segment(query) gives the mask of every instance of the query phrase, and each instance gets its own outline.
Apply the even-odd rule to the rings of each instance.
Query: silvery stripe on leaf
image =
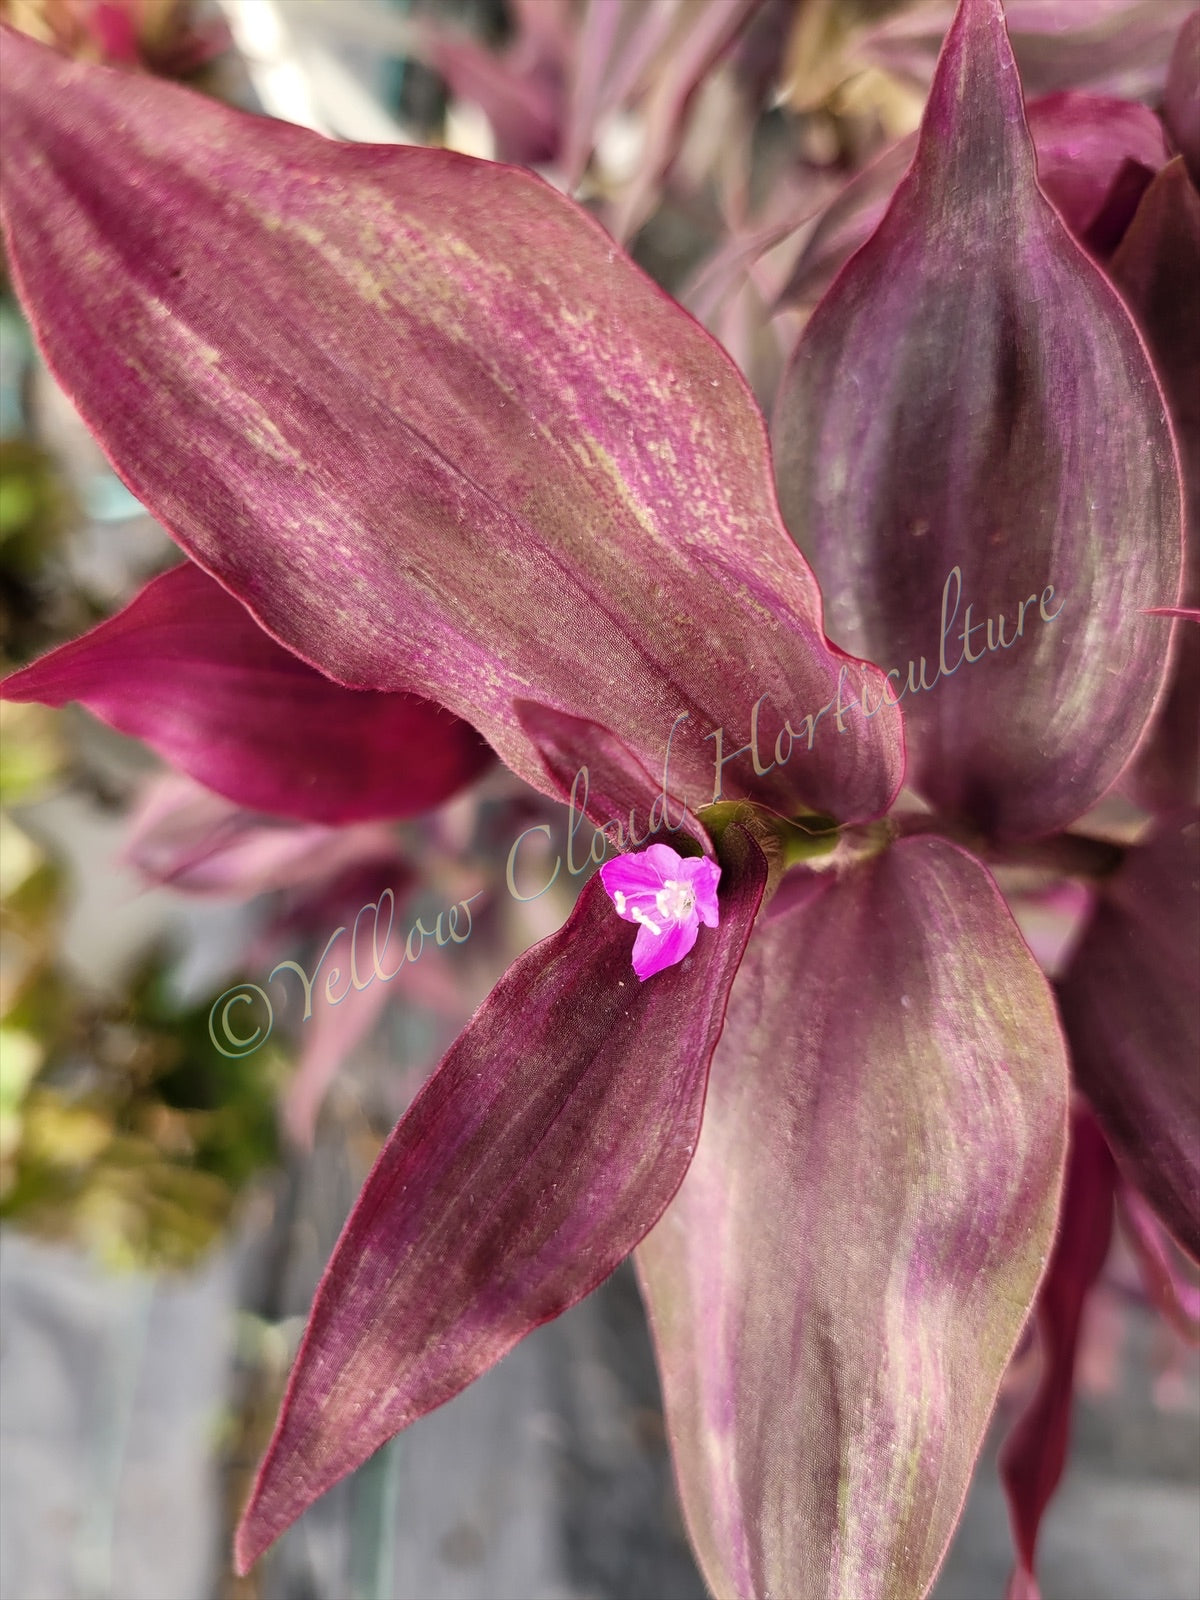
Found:
[[[319,1288],[275,1433],[239,1531],[236,1556],[243,1572],[308,1504],[404,1426],[461,1390],[534,1327],[565,1310],[610,1273],[660,1216],[688,1167],[699,1134],[709,1063],[723,1024],[728,995],[763,893],[767,863],[749,836],[735,825],[725,833],[723,927],[682,964],[641,985],[630,970],[628,927],[616,917],[598,877],[589,881],[564,929],[522,955],[501,979],[393,1131],[359,1197]]]
[[[884,664],[924,659],[936,690],[904,699],[910,782],[939,810],[1005,839],[1053,834],[1089,809],[1126,764],[1163,689],[1171,628],[1144,610],[1177,602],[1181,563],[1181,490],[1174,446],[1157,380],[1129,314],[1037,188],[1032,147],[999,0],[966,0],[947,39],[924,118],[916,158],[874,236],[845,267],[805,330],[781,389],[775,422],[776,464],[784,515],[822,582],[832,637]],[[934,597],[952,568],[961,568],[964,589],[945,638]],[[1025,604],[1039,604],[1050,588],[1061,611],[1052,627],[1029,627]],[[981,663],[961,659],[995,644]]]
[[[636,1253],[655,1336],[672,1447],[687,1522],[711,1591],[721,1600],[910,1600],[927,1592],[955,1525],[994,1398],[1051,1246],[1066,1142],[1067,1060],[1049,992],[988,873],[968,855],[939,840],[909,840],[833,882],[816,878],[807,898],[765,918],[738,975],[713,1068],[700,1146],[677,1197]]]
[[[1145,106],[1108,97],[1066,91],[1026,104],[1026,117],[1035,149],[1039,183],[1076,239],[1085,242],[1129,169],[1144,173],[1147,181],[1166,161],[1167,153],[1161,121]],[[864,244],[884,216],[896,185],[912,162],[917,142],[915,133],[888,147],[869,165],[851,177],[826,208],[803,246],[779,299],[781,304],[815,303],[850,255]]]
[[[677,713],[692,714],[675,752],[679,781],[690,795],[711,786],[710,730],[721,725],[741,744],[751,706],[766,693],[778,717],[803,717],[831,701],[845,658],[823,639],[818,588],[779,520],[763,422],[730,357],[619,251],[595,220],[532,174],[436,150],[335,144],[305,130],[233,111],[170,85],[69,62],[6,31],[3,202],[13,270],[45,356],[132,490],[197,561],[237,595],[273,636],[339,682],[420,694],[472,723],[520,777],[561,798],[515,708],[518,701],[600,723],[654,774]],[[829,732],[807,757],[750,782],[755,797],[788,813],[802,803],[856,821],[886,810],[903,774],[899,718],[891,711],[842,738]],[[877,672],[849,663],[852,690]]]

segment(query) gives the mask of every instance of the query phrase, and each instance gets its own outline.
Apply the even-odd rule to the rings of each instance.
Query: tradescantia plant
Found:
[[[102,629],[9,680],[17,697],[88,700],[129,720],[127,684],[162,652],[174,684],[147,734],[183,762],[178,728],[204,725],[220,759],[189,734],[190,771],[235,797],[256,758],[236,730],[286,683],[312,727],[319,768],[346,749],[412,748],[402,717],[419,707],[421,744],[454,741],[440,788],[411,771],[417,810],[471,775],[474,728],[519,777],[565,800],[583,767],[597,860],[616,842],[624,865],[588,880],[565,927],[515,961],[447,1054],[381,1152],[326,1272],[236,1547],[244,1570],[312,1500],[406,1424],[454,1394],[634,1251],[658,1353],[676,1472],[692,1541],[714,1594],[742,1599],[924,1595],[947,1548],[1000,1381],[1050,1259],[1062,1197],[1072,1067],[1109,1142],[1082,1113],[1044,1327],[1092,1270],[1071,1252],[1081,1213],[1112,1202],[1108,1148],[1172,1234],[1200,1254],[1193,941],[1198,883],[1194,729],[1165,713],[1195,690],[1175,614],[1195,605],[1183,561],[1180,459],[1159,380],[1127,306],[1041,193],[999,0],[962,0],[938,65],[914,160],[877,231],[836,279],[803,335],[779,399],[774,484],[764,425],[729,359],[575,206],[530,174],[429,150],[344,146],[4,38],[4,207],[13,271],[47,359],[127,481],[193,561]],[[1056,1002],[993,877],[1015,866],[1095,881],[1099,905]],[[1009,1456],[1025,1595],[1046,1482],[1036,1429]],[[1120,779],[1154,816],[1132,847],[1112,846],[1078,823]],[[1160,284],[1166,224],[1138,209],[1126,284]],[[632,946],[665,937],[647,845],[678,940],[634,974]],[[1179,408],[1169,350],[1162,365],[1192,486],[1196,415]],[[1180,160],[1155,180],[1183,199],[1186,248],[1196,197]],[[1071,1373],[1049,1363],[1052,1451]],[[220,719],[204,711],[212,676],[239,689]],[[1162,334],[1174,313],[1146,288]]]

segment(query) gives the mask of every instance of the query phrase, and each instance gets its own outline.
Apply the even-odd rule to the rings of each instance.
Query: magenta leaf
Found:
[[[295,127],[241,114],[172,86],[65,61],[28,40],[5,33],[4,205],[13,272],[49,363],[141,502],[280,639],[341,683],[412,692],[441,703],[479,729],[513,770],[545,792],[562,796],[514,708],[518,700],[599,723],[654,773],[677,715],[689,714],[674,749],[677,778],[690,804],[712,799],[714,732],[730,751],[747,743],[752,708],[761,700],[767,741],[833,705],[841,681],[852,695],[878,676],[827,648],[816,584],[778,519],[763,422],[737,370],[713,340],[634,267],[593,219],[533,175],[436,150],[337,144]],[[749,793],[787,813],[804,804],[847,820],[881,813],[903,771],[899,718],[890,710],[840,737],[831,715],[813,749],[763,774],[729,768],[726,794]],[[696,663],[697,636],[721,672]]]
[[[846,260],[867,240],[883,218],[895,188],[910,165],[916,146],[915,134],[890,144],[868,165],[852,176],[824,209],[799,254],[788,281],[778,298],[781,304],[810,305],[822,296]],[[805,198],[796,217],[797,227],[810,218],[811,206]]]
[[[989,876],[971,857],[943,841],[911,839],[834,881],[814,877],[807,894],[773,903],[739,973],[713,1069],[698,1153],[673,1203],[636,1252],[663,1378],[668,1424],[688,1527],[716,1600],[916,1600],[928,1590],[956,1522],[994,1398],[1050,1250],[1066,1140],[1067,1064],[1048,989]]]
[[[1085,1304],[1107,1258],[1113,1231],[1115,1168],[1104,1138],[1091,1115],[1084,1109],[1073,1114],[1071,1146],[1059,1229],[1050,1263],[1037,1300],[1036,1316],[1041,1346],[1042,1368],[1038,1387],[1001,1449],[1000,1470],[1008,1498],[1018,1561],[1008,1592],[1011,1600],[1037,1600],[1035,1553],[1040,1522],[1059,1482],[1066,1462],[1073,1402],[1076,1359]]]
[[[275,1434],[238,1534],[237,1561],[242,1572],[307,1505],[401,1428],[461,1390],[536,1325],[562,1312],[602,1280],[654,1224],[687,1170],[698,1136],[710,1059],[724,1019],[726,1001],[766,883],[766,859],[736,825],[724,834],[722,926],[688,961],[642,986],[629,970],[629,937],[596,878],[587,884],[566,927],[514,962],[392,1133],[356,1204],[318,1291]]]
[[[238,601],[190,561],[151,580],[122,612],[2,681],[0,696],[58,706],[77,699],[119,731],[141,738],[174,766],[240,806],[306,821],[334,823],[413,816],[438,804],[476,778],[493,757],[473,728],[431,703],[406,694],[351,690],[336,684],[273,640]]]
[[[912,785],[941,810],[1005,839],[1049,834],[1088,810],[1126,763],[1159,696],[1167,663],[1169,626],[1143,608],[1176,603],[1181,560],[1181,483],[1158,383],[1128,313],[1041,195],[999,0],[963,0],[937,70],[915,160],[877,232],[846,267],[809,321],[781,390],[775,428],[781,504],[823,585],[834,639],[894,670],[893,693],[903,696]]]
[[[351,987],[337,1005],[323,1004],[314,1008],[312,1016],[298,1040],[298,1060],[281,1097],[281,1121],[291,1141],[305,1151],[312,1149],[320,1110],[326,1094],[341,1065],[373,1031],[389,1001],[396,996],[385,982],[374,980],[358,991]],[[412,970],[406,965],[397,977]]]
[[[1181,160],[1175,160],[1154,180],[1108,269],[1140,327],[1161,377],[1178,443],[1186,495],[1186,560],[1182,604],[1171,613],[1186,619],[1200,604],[1200,298],[1195,289],[1200,277],[1200,198]],[[1189,625],[1176,628],[1175,659],[1167,695],[1159,708],[1127,780],[1136,799],[1153,810],[1168,814],[1182,806],[1200,804],[1200,631]]]
[[[565,112],[566,40],[555,26],[537,28],[538,11],[549,12],[550,7],[529,7],[518,20],[519,34],[504,51],[494,51],[461,29],[431,17],[421,18],[414,29],[422,58],[445,79],[454,96],[480,105],[492,127],[500,159],[529,165],[553,160],[560,150]]]
[[[705,5],[677,8],[678,23],[669,50],[652,76],[643,111],[645,140],[636,173],[614,207],[613,232],[618,239],[627,240],[653,209],[659,186],[679,153],[685,135],[687,111],[718,61],[729,49],[764,0],[706,0]]]
[[[445,920],[429,917],[433,932],[404,908],[418,879],[411,864],[394,849],[347,859],[323,880],[290,894],[259,940],[257,964],[270,973],[270,985],[281,990],[290,1013],[296,1063],[280,1097],[280,1122],[293,1143],[306,1150],[312,1147],[322,1101],[339,1068],[374,1031],[389,1000],[419,1006],[444,984],[444,974],[433,974],[432,967],[448,953],[438,945],[438,937],[453,951]],[[215,1006],[209,1016],[213,1031],[227,1026]],[[460,935],[466,927],[460,902],[453,913]],[[456,1006],[456,1021],[461,1022],[466,1004]],[[289,1007],[303,998],[303,1009]]]
[[[666,731],[660,770],[653,776],[616,734],[588,719],[578,718],[519,699],[513,703],[522,728],[537,747],[544,767],[560,793],[573,800],[576,811],[598,820],[603,828],[613,823],[604,836],[620,849],[645,843],[651,831],[678,831],[702,844],[707,836],[693,811],[712,796],[690,794],[690,809],[680,791],[676,766],[677,737],[686,719]],[[587,853],[588,833],[584,831],[579,848]]]
[[[1147,107],[1121,99],[1068,92],[1037,100],[1027,106],[1027,122],[1036,152],[1038,183],[1059,213],[1074,238],[1089,245],[1095,254],[1107,253],[1133,215],[1139,197],[1168,157],[1161,121]]]
[[[634,83],[620,71],[630,60],[630,35],[633,39],[634,78],[639,75],[643,56],[653,54],[653,47],[664,42],[671,16],[662,10],[641,12],[625,4],[625,0],[590,0],[580,23],[560,164],[565,187],[574,192],[584,176],[605,116],[613,111],[616,103],[613,93],[614,79],[625,78],[620,87],[630,92]],[[640,49],[644,25],[654,30]]]
[[[1162,825],[1152,841],[1135,849],[1105,888],[1099,906],[1060,988],[1060,1005],[1070,1044],[1075,1077],[1095,1111],[1121,1167],[1182,1245],[1200,1259],[1200,960],[1200,822],[1194,817]]]
[[[297,824],[243,809],[179,773],[164,773],[147,784],[130,818],[121,858],[151,883],[196,895],[245,899],[272,891],[308,888],[356,864],[382,858],[395,842],[387,826],[379,823],[336,827],[313,823]]]

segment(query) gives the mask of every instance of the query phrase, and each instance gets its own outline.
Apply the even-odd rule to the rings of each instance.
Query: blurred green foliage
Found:
[[[0,1217],[44,1236],[76,1242],[117,1268],[185,1268],[212,1244],[228,1222],[238,1192],[277,1157],[276,1102],[284,1061],[269,1048],[246,1060],[230,1061],[213,1048],[207,1032],[207,1005],[191,1009],[172,1000],[166,952],[145,964],[121,994],[97,994],[65,967],[58,953],[64,911],[72,888],[62,870],[14,818],[8,808],[34,805],[49,789],[69,783],[89,794],[85,762],[62,715],[40,706],[0,702],[0,943]],[[87,626],[94,608],[73,586],[62,558],[83,516],[57,459],[30,435],[25,382],[33,350],[10,297],[0,297],[0,649],[10,662],[20,662]]]
[[[207,1036],[207,1007],[181,1008],[172,1001],[164,970],[158,962],[140,971],[123,1003],[89,997],[54,964],[39,965],[4,1014],[0,1038],[0,1215],[46,1237],[73,1240],[119,1269],[187,1267],[213,1243],[228,1221],[238,1191],[277,1157],[276,1102],[283,1063],[269,1048],[244,1061],[229,1061],[214,1050]],[[42,893],[31,879],[22,890],[34,900]]]

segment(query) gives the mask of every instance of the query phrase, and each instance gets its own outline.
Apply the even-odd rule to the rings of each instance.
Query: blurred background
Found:
[[[635,1286],[625,1268],[575,1310],[536,1333],[461,1397],[407,1431],[311,1510],[246,1580],[231,1576],[229,1544],[322,1268],[381,1142],[432,1065],[512,958],[566,918],[570,890],[521,904],[505,891],[505,858],[516,835],[544,820],[561,838],[561,812],[495,768],[438,811],[404,824],[329,828],[250,813],[209,792],[82,710],[3,703],[0,717],[0,1598],[34,1600],[702,1600],[671,1483],[654,1363]],[[185,81],[201,92],[347,139],[435,144],[532,166],[583,202],[731,351],[766,409],[808,310],[877,220],[903,169],[951,7],[939,0],[164,0],[0,0],[3,19],[78,56]],[[1177,1335],[1149,1313],[1134,1264],[1119,1242],[1088,1312],[1072,1465],[1042,1534],[1045,1600],[1195,1600],[1200,1594],[1200,1369]],[[0,667],[10,671],[113,614],[178,552],[121,485],[39,361],[0,263]],[[294,1004],[257,1048],[223,1052],[209,1028],[215,998],[293,958],[311,971],[329,935],[387,886],[396,894],[399,928],[473,895],[472,935],[302,1023]],[[1156,104],[1186,4],[1170,0],[1010,0],[1010,21],[1029,96],[1094,91]],[[942,1600],[999,1600],[1012,1559],[992,1440],[936,1595]],[[1030,1355],[1002,1395],[997,1440],[1030,1386]]]

